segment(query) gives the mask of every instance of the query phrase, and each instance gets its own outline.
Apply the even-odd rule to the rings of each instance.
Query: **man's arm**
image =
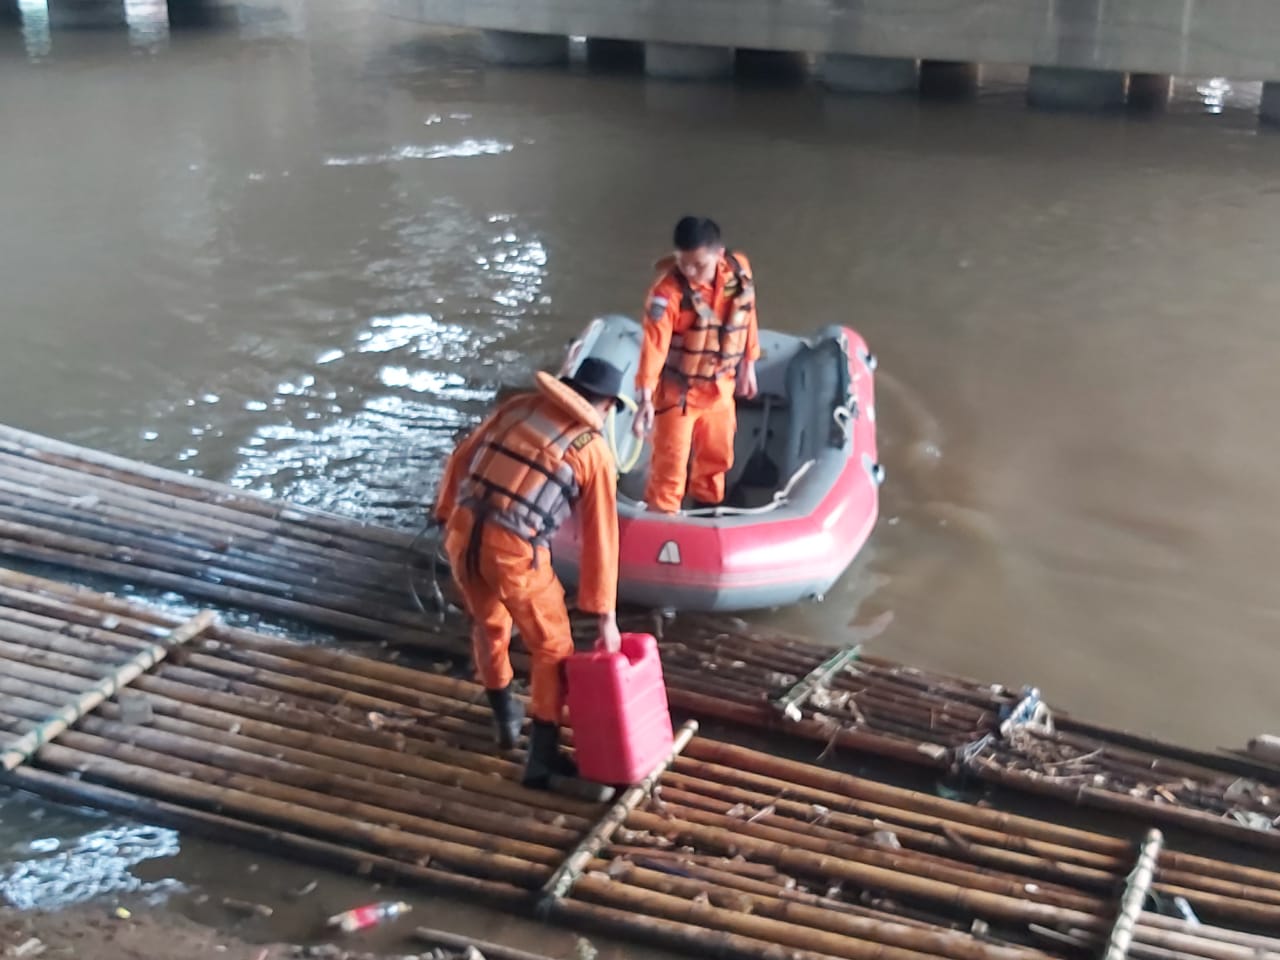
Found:
[[[638,408],[632,430],[638,435],[644,435],[651,429],[654,415],[653,399],[668,353],[676,319],[679,314],[679,291],[664,277],[652,287],[646,300],[640,356],[635,384]]]
[[[459,488],[469,469],[474,456],[477,444],[500,414],[507,404],[503,404],[460,442],[448,459],[438,492],[434,509],[434,516],[439,523],[444,524],[456,508]]]
[[[755,366],[761,354],[759,339],[756,292],[753,273],[746,257],[741,254],[735,254],[741,265],[744,281],[750,285],[751,292],[750,303],[747,313],[747,329],[744,356],[737,375],[737,391],[739,395],[750,399],[755,397],[758,391]]]
[[[580,493],[575,509],[582,546],[578,580],[577,605],[582,611],[599,615],[601,636],[607,649],[616,650],[620,642],[615,619],[619,558],[619,534],[616,493],[616,469],[603,438],[597,434],[580,449],[571,452],[572,466],[579,483]]]

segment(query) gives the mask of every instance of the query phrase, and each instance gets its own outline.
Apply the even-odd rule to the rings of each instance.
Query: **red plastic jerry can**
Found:
[[[576,760],[581,778],[599,783],[617,785],[638,783],[651,773],[673,750],[673,732],[658,646],[653,635],[628,633],[621,634],[621,652],[611,654],[599,649],[574,654],[566,661],[567,701],[573,731]]]

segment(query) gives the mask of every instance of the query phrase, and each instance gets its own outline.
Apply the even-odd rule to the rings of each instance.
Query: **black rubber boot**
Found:
[[[550,789],[552,776],[575,778],[578,774],[577,767],[570,758],[560,751],[560,729],[558,725],[543,721],[533,720],[527,760],[522,782],[526,786],[538,789]]]
[[[525,786],[536,789],[549,790],[589,802],[608,802],[616,793],[613,787],[581,779],[576,765],[570,757],[559,750],[560,729],[558,725],[534,720],[529,743],[528,757],[522,781]]]
[[[513,696],[511,684],[502,689],[486,691],[492,709],[495,728],[495,739],[501,750],[510,750],[514,748],[520,735],[524,717],[523,704]]]

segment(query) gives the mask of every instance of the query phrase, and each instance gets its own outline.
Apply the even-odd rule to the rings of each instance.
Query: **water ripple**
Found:
[[[95,831],[69,841],[48,837],[30,841],[20,852],[34,855],[0,865],[0,896],[18,909],[53,909],[67,906],[109,893],[168,892],[182,888],[174,881],[145,883],[131,873],[131,868],[146,860],[175,856],[179,851],[178,834],[173,830],[141,826],[118,826]]]
[[[400,162],[408,160],[424,160],[502,155],[515,149],[512,144],[491,140],[467,139],[457,143],[427,146],[407,145],[385,153],[325,158],[325,166],[364,166]]]

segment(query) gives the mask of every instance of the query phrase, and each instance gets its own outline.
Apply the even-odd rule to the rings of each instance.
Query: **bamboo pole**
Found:
[[[317,839],[129,794],[83,781],[77,781],[26,766],[8,775],[18,785],[55,798],[92,805],[193,831],[224,842],[229,837],[253,849],[277,849],[324,865],[336,865],[374,879],[395,878],[411,881],[458,896],[525,911],[531,902],[526,891],[516,886],[411,863]],[[556,903],[553,918],[576,928],[587,928],[631,940],[643,940],[700,956],[739,960],[834,960],[818,953],[787,950],[767,942],[654,917],[639,916],[594,904],[567,900]]]
[[[41,486],[75,497],[75,508],[86,513],[104,504],[135,512],[139,517],[146,516],[159,525],[164,522],[166,513],[174,514],[174,523],[194,529],[212,529],[227,537],[243,538],[256,536],[268,542],[290,543],[311,557],[321,550],[339,551],[357,562],[369,561],[371,565],[395,562],[396,548],[374,544],[356,535],[319,530],[307,524],[275,520],[231,508],[139,487],[126,480],[114,480],[25,460],[9,458],[0,450],[0,474],[19,485],[36,480]]]
[[[948,824],[966,838],[998,843],[1002,834],[1018,845],[1046,843],[1052,845],[1046,855],[1073,858],[1072,849],[1114,858],[1124,857],[1128,844],[1122,839],[979,807],[856,778],[717,741],[699,739],[675,765],[675,770],[726,784],[739,785],[769,793],[804,790],[814,801],[834,809],[866,812],[893,822],[907,822],[927,829],[936,819]],[[1164,868],[1196,872],[1228,881],[1275,890],[1280,882],[1280,874],[1171,850],[1163,854]],[[1088,865],[1104,866],[1101,861],[1071,860]]]
[[[688,744],[698,729],[697,721],[690,720],[684,724],[676,734],[671,752],[655,769],[638,784],[633,785],[624,792],[563,861],[544,886],[542,892],[543,899],[557,900],[567,896],[587,864],[611,839],[613,835],[642,800],[648,796],[672,762]]]
[[[918,792],[864,780],[844,774],[765,754],[719,741],[700,740],[692,744],[686,757],[677,762],[676,769],[684,771],[703,763],[710,764],[725,782],[740,782],[747,776],[758,776],[775,785],[789,784],[817,788],[850,798],[902,807],[955,822],[984,826],[1006,833],[1017,833],[1031,838],[1123,856],[1128,844],[1117,838],[1104,837],[1081,830],[982,808]]]
[[[13,675],[79,691],[76,682],[67,679],[66,674],[81,675],[96,679],[98,672],[96,665],[85,659],[26,648],[0,641],[0,659],[8,662]],[[478,768],[502,775],[508,774],[515,768],[510,761],[457,750],[456,746],[420,739],[424,735],[439,736],[436,732],[417,729],[415,738],[399,733],[382,737],[375,741],[398,749],[452,762],[473,763]],[[222,685],[226,691],[253,699],[247,703],[231,698],[230,709],[251,713],[260,718],[274,719],[282,708],[305,708],[306,702],[276,694],[272,689],[228,680]],[[149,690],[157,680],[173,678],[196,685],[210,678],[197,670],[163,665],[161,678],[147,677],[138,679],[139,689]],[[362,716],[360,722],[347,725],[363,732],[369,725]],[[454,731],[451,735],[456,740],[466,740],[465,734]],[[337,701],[332,701],[333,709],[346,709]],[[170,690],[180,697],[182,692]]]
[[[249,670],[237,673],[224,668],[222,660],[193,654],[188,661],[196,667],[212,667],[213,673],[169,664],[162,667],[161,676],[199,685],[211,683],[225,691],[255,698],[260,702],[272,702],[277,709],[281,703],[299,705],[298,697],[317,696],[320,702],[337,707],[357,707],[376,712],[381,710],[409,712],[419,722],[418,735],[430,732],[421,728],[422,724],[438,725],[458,742],[479,750],[486,750],[491,742],[487,731],[458,717],[432,713],[399,702],[361,694],[343,695],[341,689],[300,678]],[[40,668],[96,679],[100,672],[100,666],[77,651],[73,641],[64,641],[57,644],[58,652],[21,646],[0,639],[0,659],[16,664],[14,669],[28,676],[31,669]],[[265,686],[253,682],[223,679],[222,674],[267,681]],[[441,709],[457,712],[465,705],[452,701],[439,704]],[[458,753],[448,748],[430,748],[437,754],[456,759]],[[416,740],[410,748],[406,737],[406,748],[427,750],[427,746]],[[501,761],[500,771],[507,772],[509,765]]]
[[[628,822],[655,834],[672,838],[687,837],[728,855],[743,853],[772,864],[785,871],[802,868],[808,876],[828,876],[820,871],[829,867],[835,876],[862,882],[880,881],[892,874],[895,883],[883,889],[909,893],[933,888],[923,882],[937,883],[994,896],[1062,907],[1083,912],[1100,910],[1103,904],[1098,899],[1005,875],[993,875],[953,862],[925,860],[922,856],[904,856],[874,847],[826,841],[797,832],[743,822],[729,817],[671,805],[674,811],[664,817],[637,811]]]
[[[847,960],[921,960],[938,957],[936,953],[887,945],[730,909],[617,882],[596,874],[587,874],[580,879],[576,889],[581,898],[611,906],[660,916],[671,920],[728,930],[736,934],[769,940],[778,944],[803,950],[818,951]]]
[[[282,722],[256,720],[239,713],[199,706],[168,695],[164,692],[192,695],[200,691],[184,691],[181,684],[149,677],[145,692],[161,726],[168,721],[182,725],[174,730],[193,736],[219,737],[233,731],[237,735],[264,743],[264,752],[292,751],[317,757],[316,763],[333,764],[411,778],[417,785],[425,782],[490,795],[513,809],[526,809],[530,815],[553,822],[562,817],[565,827],[585,830],[600,806],[550,792],[527,789],[518,784],[516,765],[493,758],[473,758],[474,769],[451,765],[397,748],[392,737],[365,730],[367,738],[386,745],[380,747],[315,731],[324,729],[324,723],[316,717],[299,718],[255,705],[254,713]],[[245,703],[231,696],[207,701],[232,710]],[[7,679],[0,676],[0,693],[12,692]]]
[[[478,851],[515,857],[530,863],[552,865],[560,862],[562,851],[548,844],[514,839],[485,829],[457,826],[444,821],[322,791],[279,782],[267,777],[240,773],[236,770],[179,758],[172,754],[122,743],[86,733],[66,732],[61,741],[68,747],[95,758],[94,770],[106,772],[114,769],[113,763],[147,771],[153,777],[176,775],[184,780],[250,794],[260,799],[296,805],[318,813],[337,815],[348,819],[388,825],[400,831]]]
[[[890,830],[906,848],[930,853],[1099,890],[1111,890],[1124,863],[1119,858],[1093,857],[1084,852],[1027,842],[1023,844],[1010,837],[981,837],[1002,844],[998,847],[969,838],[948,825],[944,833],[931,832],[879,819],[870,819],[824,808],[820,820],[858,837],[879,830]],[[1237,902],[1279,904],[1276,890],[1161,867],[1154,889],[1170,896],[1180,894],[1228,915],[1235,912]],[[814,819],[813,804],[722,785],[676,773],[667,773],[661,796],[686,804],[700,805],[702,796],[723,801],[719,807],[706,807],[722,811],[726,804],[749,804],[761,810],[773,806],[782,815],[803,821]],[[765,817],[758,821],[767,825],[778,822],[776,817]],[[1077,860],[1085,860],[1103,867],[1077,865]],[[821,834],[833,838],[834,833]]]
[[[522,845],[510,844],[469,832],[435,829],[436,825],[421,818],[391,817],[376,808],[345,803],[312,792],[275,789],[260,779],[225,775],[221,784],[170,772],[171,767],[192,771],[196,765],[174,763],[170,757],[147,755],[145,751],[121,747],[88,736],[68,734],[93,751],[47,743],[38,757],[40,764],[64,771],[79,771],[83,777],[164,799],[235,814],[251,821],[300,826],[310,831],[380,851],[402,851],[415,857],[427,856],[437,865],[534,889],[550,875],[551,867],[505,851],[526,848]],[[553,861],[558,852],[545,847],[541,857]],[[462,840],[462,836],[480,841],[479,847]],[[443,832],[460,839],[444,839]],[[144,766],[135,765],[134,760],[147,762]],[[410,832],[405,825],[424,832]]]
[[[945,769],[948,765],[946,750],[939,745],[937,753],[923,752],[919,741],[886,735],[870,734],[804,719],[787,727],[791,731],[821,743],[831,743],[926,767]],[[700,715],[764,730],[776,729],[778,725],[775,715],[764,702],[750,706],[728,703],[713,695],[696,693],[671,684],[668,688],[668,700],[673,707]]]
[[[432,628],[426,617],[416,629],[391,624],[348,612],[330,609],[313,604],[214,583],[167,571],[84,555],[75,551],[38,545],[7,537],[0,537],[0,552],[13,556],[115,577],[130,582],[140,583],[218,602],[292,617],[341,631],[375,637],[384,641],[420,645],[425,643],[424,633]]]
[[[361,779],[350,774],[321,770],[277,756],[259,756],[242,745],[231,745],[186,737],[166,729],[132,727],[117,722],[89,717],[82,724],[82,732],[113,742],[141,748],[181,761],[186,761],[206,767],[268,780],[274,784],[310,791],[416,818],[427,818],[436,822],[557,849],[569,847],[579,835],[575,830],[538,821],[526,815],[488,810],[467,795],[457,800],[442,799],[420,788]],[[533,860],[533,847],[523,854]]]
[[[860,917],[826,907],[788,900],[776,895],[750,893],[738,890],[711,891],[705,884],[638,866],[630,865],[606,875],[658,893],[690,900],[706,895],[711,905],[726,910],[763,917],[894,948],[918,951],[927,955],[963,960],[1048,960],[1043,953],[1030,949],[983,943],[966,934],[943,928],[908,924],[884,915],[874,918]],[[608,864],[597,864],[595,873],[608,869]]]
[[[614,859],[634,862],[642,866],[657,864],[677,865],[681,868],[690,867],[702,867],[716,872],[726,878],[735,878],[761,885],[771,890],[794,888],[796,883],[795,879],[784,875],[771,865],[751,862],[739,858],[731,859],[719,855],[695,853],[673,848],[638,846],[620,843],[611,843],[600,855]],[[639,860],[647,860],[647,865]],[[651,869],[661,869],[660,865]]]
[[[47,524],[39,525],[0,519],[0,535],[7,542],[21,541],[34,549],[48,549],[82,558],[83,564],[122,564],[134,569],[145,570],[152,575],[180,576],[193,582],[211,582],[216,586],[257,596],[275,597],[356,617],[365,606],[350,591],[334,594],[305,585],[285,582],[258,575],[244,573],[205,561],[185,559],[158,553],[153,549],[118,546],[81,536],[54,532]],[[403,608],[382,607],[380,613],[389,625],[416,626],[424,619],[420,615]]]
[[[1106,948],[1105,960],[1125,960],[1146,898],[1149,893],[1163,843],[1163,837],[1159,830],[1152,829],[1148,833],[1142,845],[1136,865],[1127,883],[1121,905]]]
[[[664,813],[674,813],[696,822],[733,828],[735,821],[742,821],[741,831],[749,835],[795,845],[818,852],[832,852],[837,844],[848,859],[866,860],[910,872],[919,872],[931,865],[937,869],[951,870],[959,863],[967,864],[966,870],[980,877],[1015,879],[1020,885],[1028,875],[1017,866],[1010,869],[994,869],[982,866],[972,854],[971,848],[943,843],[930,851],[906,846],[900,850],[882,846],[873,838],[814,823],[810,819],[777,813],[778,803],[774,800],[754,812],[734,810],[726,801],[705,801],[699,796],[664,790]],[[1077,888],[1067,883],[1039,881],[1033,885],[1036,891],[1074,895]],[[1089,878],[1098,881],[1093,885],[1109,891],[1116,885],[1114,875],[1104,873]],[[882,826],[878,832],[890,832],[901,847],[900,834]]]
[[[166,644],[158,644],[140,653],[108,677],[104,678],[73,702],[56,711],[45,724],[8,745],[0,755],[0,767],[9,772],[26,761],[44,744],[52,740],[93,709],[164,659],[171,648],[181,645],[198,636],[215,621],[213,612],[204,611],[173,631]]]
[[[332,559],[327,570],[319,567],[299,568],[293,560],[273,559],[266,551],[244,555],[227,544],[191,543],[183,536],[170,530],[163,535],[125,523],[60,511],[41,503],[13,505],[12,499],[0,494],[0,519],[26,527],[33,527],[83,541],[102,544],[114,550],[124,549],[159,562],[166,557],[172,558],[174,569],[204,572],[209,575],[236,579],[251,585],[262,578],[264,571],[270,574],[264,581],[292,586],[296,589],[315,589],[324,584],[343,595],[407,607],[403,593],[390,591],[386,580],[368,580],[359,573],[340,579],[336,578]]]
[[[108,521],[125,529],[154,536],[179,536],[212,549],[240,551],[246,555],[268,557],[274,562],[322,570],[333,565],[334,551],[345,549],[337,539],[327,546],[290,536],[288,532],[242,525],[241,516],[230,512],[216,518],[186,509],[187,503],[172,497],[160,502],[136,496],[135,489],[118,485],[86,485],[84,476],[62,472],[38,475],[40,487],[33,487],[28,463],[11,469],[5,457],[0,454],[0,496],[15,506],[35,501],[65,517],[85,517]],[[365,576],[371,579],[399,571],[404,564],[363,556],[357,565],[347,565],[343,575]]]
[[[109,477],[127,476],[138,485],[155,489],[178,489],[191,499],[224,505],[234,505],[236,509],[277,520],[287,520],[310,524],[318,528],[339,532],[358,530],[363,538],[392,547],[408,543],[409,537],[374,525],[361,523],[325,511],[294,505],[283,506],[225,485],[194,476],[154,467],[135,461],[62,442],[0,424],[0,448],[31,460],[70,466],[77,471]]]
[[[1137,798],[1086,785],[1067,787],[1049,780],[1033,771],[1010,770],[984,756],[970,761],[976,771],[984,778],[1009,787],[1103,809],[1190,828],[1225,839],[1261,846],[1271,850],[1280,850],[1280,833],[1257,829],[1201,811]]]
[[[967,841],[953,830],[949,836],[824,809],[820,815],[821,821],[839,829],[821,836],[840,836],[850,843],[879,831],[891,832],[906,849],[937,856],[959,859],[981,866],[992,867],[1009,872],[1017,871],[1025,876],[1070,883],[1090,889],[1109,890],[1116,884],[1114,872],[1081,866],[1041,856]],[[780,822],[782,817],[803,822],[816,818],[812,805],[753,792],[722,788],[710,781],[689,781],[676,774],[663,789],[663,796],[686,806],[698,806],[723,812],[726,805],[750,804],[760,812],[772,806],[778,810],[779,817],[763,816],[759,822],[769,825]],[[705,796],[722,802],[714,808],[699,801]],[[690,789],[681,789],[678,784],[689,783]]]
[[[529,899],[527,890],[513,884],[489,880],[380,855],[373,852],[298,833],[121,790],[26,765],[0,777],[13,786],[64,802],[83,804],[191,832],[218,842],[236,842],[250,849],[275,851],[352,875],[368,876],[372,879],[408,879],[427,888],[479,899],[496,906],[526,910]]]
[[[546,955],[532,953],[483,940],[426,927],[418,927],[414,932],[414,938],[429,944],[446,947],[456,950],[474,950],[483,956],[484,960],[554,960]]]

